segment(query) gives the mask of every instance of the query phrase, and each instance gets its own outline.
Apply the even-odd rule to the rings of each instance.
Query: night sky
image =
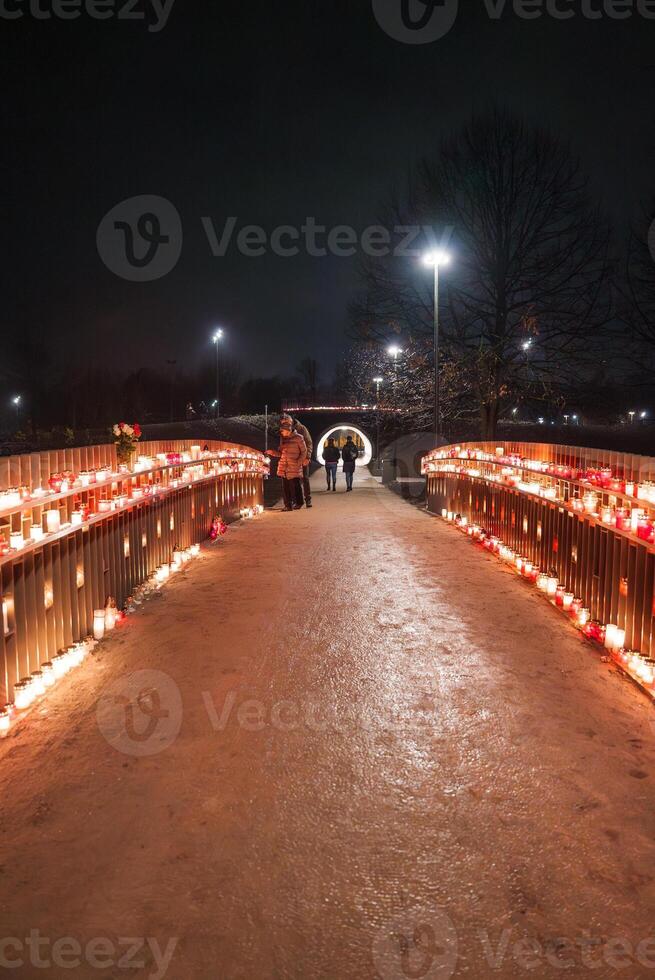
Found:
[[[214,0],[176,0],[164,30],[150,33],[143,21],[34,19],[0,20],[3,43],[3,315],[5,330],[36,327],[61,364],[164,365],[168,357],[191,369],[211,355],[210,332],[216,323],[227,329],[226,352],[241,362],[243,374],[291,373],[303,356],[317,357],[327,378],[347,340],[348,304],[357,288],[358,258],[243,257],[233,245],[224,258],[213,258],[200,218],[210,215],[219,231],[228,216],[272,230],[277,224],[302,225],[308,215],[323,225],[349,224],[359,230],[377,221],[385,196],[444,135],[496,101],[535,122],[550,125],[581,154],[597,193],[620,223],[655,196],[654,141],[655,20],[629,19],[522,20],[508,6],[500,20],[489,19],[483,0],[466,0],[449,35],[429,45],[407,45],[387,36],[373,16],[371,0]],[[109,272],[98,255],[95,233],[103,216],[121,200],[145,194],[167,197],[181,213],[185,241],[179,263],[169,275],[155,282],[129,283]],[[136,10],[152,9],[140,0]]]

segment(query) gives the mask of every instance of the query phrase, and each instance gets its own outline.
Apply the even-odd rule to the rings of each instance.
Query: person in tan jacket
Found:
[[[306,443],[300,434],[293,431],[293,420],[288,416],[282,416],[280,423],[280,446],[278,451],[270,450],[269,455],[278,457],[277,475],[283,479],[284,510],[289,511],[302,508],[303,500],[302,480],[304,464],[308,457]]]

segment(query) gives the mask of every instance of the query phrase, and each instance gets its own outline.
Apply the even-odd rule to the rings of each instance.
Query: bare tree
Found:
[[[453,265],[442,276],[442,341],[446,355],[465,370],[483,437],[493,438],[501,410],[507,403],[529,398],[555,400],[565,387],[591,364],[600,329],[609,322],[610,306],[606,285],[608,266],[608,232],[598,208],[590,200],[587,180],[567,148],[542,130],[532,129],[500,110],[474,120],[457,135],[443,143],[437,156],[420,164],[403,203],[392,205],[394,223],[452,230]],[[365,296],[355,307],[355,331],[360,341],[385,338],[392,323],[413,335],[431,335],[433,311],[430,276],[422,274],[416,257],[369,260],[364,268]]]
[[[296,369],[297,374],[299,375],[302,381],[304,392],[304,396],[309,398],[312,402],[316,401],[318,391],[319,373],[318,361],[310,357],[305,357],[299,364]]]

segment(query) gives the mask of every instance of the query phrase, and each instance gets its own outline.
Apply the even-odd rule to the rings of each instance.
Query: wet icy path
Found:
[[[93,660],[50,697],[47,711],[0,745],[2,935],[24,940],[34,928],[51,941],[69,936],[81,945],[79,969],[52,967],[52,977],[157,977],[160,951],[176,939],[167,977],[183,980],[226,978],[353,978],[562,976],[557,962],[572,962],[569,975],[585,975],[593,962],[595,977],[651,975],[655,952],[636,944],[650,936],[653,906],[655,729],[644,697],[598,658],[532,590],[449,528],[364,478],[354,493],[325,494],[320,472],[312,511],[274,512],[236,528],[110,639]],[[154,691],[132,739],[125,731],[125,709],[113,696],[130,690],[127,677],[142,670],[137,687]],[[149,938],[143,968],[117,965],[120,936]],[[118,953],[91,965],[87,942],[106,937]],[[48,974],[11,946],[4,955],[26,961],[13,975],[43,977]],[[627,954],[609,943],[620,938],[633,944]]]

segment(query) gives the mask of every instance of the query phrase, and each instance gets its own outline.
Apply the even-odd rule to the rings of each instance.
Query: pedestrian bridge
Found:
[[[204,980],[219,970],[224,977],[511,977],[529,969],[541,977],[566,969],[612,975],[615,937],[630,975],[642,975],[651,930],[653,838],[655,739],[651,700],[653,585],[653,461],[563,447],[470,444],[442,449],[425,459],[429,511],[403,501],[360,466],[354,493],[323,493],[324,473],[315,472],[313,510],[258,512],[267,461],[245,446],[176,444],[142,446],[142,460],[121,471],[110,446],[2,460],[2,665],[4,697],[12,706],[2,717],[5,928],[0,955],[30,977],[35,953],[68,965],[55,940],[66,936],[68,964],[76,955],[83,976],[126,955],[120,936],[138,937],[139,974]],[[51,946],[29,946],[35,928]]]

